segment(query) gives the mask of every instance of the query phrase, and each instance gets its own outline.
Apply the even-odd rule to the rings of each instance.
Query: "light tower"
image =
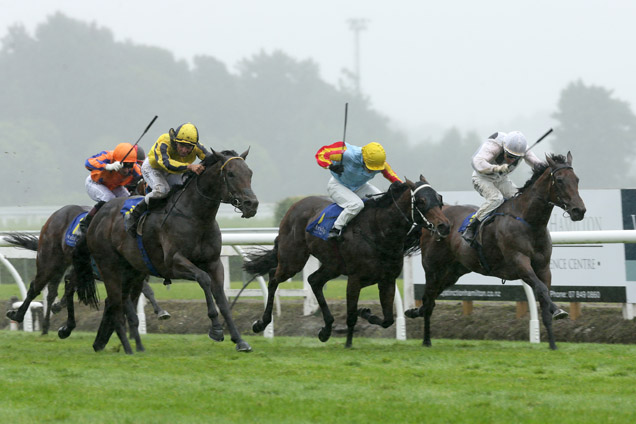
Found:
[[[360,87],[361,76],[360,71],[360,32],[367,29],[367,25],[368,19],[356,18],[358,19],[349,19],[348,21],[350,29],[354,32],[354,81],[355,89],[358,94],[361,92]]]

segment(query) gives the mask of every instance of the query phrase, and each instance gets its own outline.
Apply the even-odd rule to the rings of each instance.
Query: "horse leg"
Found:
[[[395,297],[395,281],[391,281],[386,283],[379,283],[379,291],[380,301],[383,313],[383,319],[377,316],[372,314],[370,308],[362,308],[358,310],[359,316],[365,319],[370,323],[376,325],[386,328],[390,327],[394,322],[393,308]]]
[[[153,289],[150,286],[148,282],[148,276],[143,280],[142,292],[151,304],[153,308],[154,312],[159,320],[169,319],[172,316],[160,306],[156,300]]]
[[[237,351],[247,353],[252,351],[251,346],[244,340],[242,338],[233,320],[229,303],[225,294],[223,286],[224,270],[220,258],[210,264],[209,272],[208,273],[211,280],[211,289],[220,311],[230,332],[231,340],[235,343]]]
[[[134,302],[133,301],[130,296],[126,296],[126,299],[124,303],[124,311],[128,324],[130,335],[135,341],[136,347],[136,352],[141,352],[146,351],[142,343],[138,329],[139,325],[139,321]]]
[[[557,349],[552,326],[552,319],[562,318],[568,315],[566,312],[559,309],[551,300],[547,286],[535,273],[531,266],[530,259],[525,256],[521,256],[517,261],[521,270],[522,280],[533,288],[536,297],[540,304],[542,320],[547,332],[550,349],[555,350]]]
[[[67,320],[65,324],[58,329],[58,337],[62,339],[69,337],[71,333],[76,326],[73,297],[75,292],[76,284],[72,277],[68,275],[68,278],[65,278],[65,290],[60,305],[65,304],[67,311]]]
[[[331,313],[323,293],[323,289],[326,282],[336,277],[341,273],[337,270],[326,268],[323,263],[320,268],[308,277],[308,281],[316,298],[322,313],[325,326],[318,332],[319,341],[324,342],[328,341],[331,336],[334,319],[333,315]]]
[[[11,310],[7,311],[6,316],[13,321],[20,323],[24,320],[24,317],[29,307],[31,302],[40,294],[42,288],[37,289],[36,280],[33,280],[30,285],[25,298],[19,308],[15,310]]]
[[[271,322],[272,318],[273,306],[277,289],[279,284],[279,280],[275,277],[276,271],[270,271],[268,286],[268,295],[265,309],[261,318],[253,323],[252,327],[253,333],[259,333],[263,331]]]
[[[55,281],[51,281],[48,285],[48,291],[46,301],[47,305],[42,324],[42,335],[47,335],[50,327],[50,319],[53,306],[55,300],[58,294],[58,289],[60,280]]]
[[[95,352],[103,350],[107,344],[114,329],[111,323],[111,317],[110,319],[111,310],[110,306],[111,302],[108,296],[104,301],[104,310],[101,321],[100,320],[100,325],[97,331],[95,340],[93,344],[93,348]]]
[[[358,315],[362,309],[358,311],[358,306],[359,296],[361,289],[360,279],[356,276],[351,275],[348,279],[346,291],[347,316],[346,320],[347,328],[347,335],[345,344],[345,348],[352,348],[352,342],[354,329],[357,322]]]

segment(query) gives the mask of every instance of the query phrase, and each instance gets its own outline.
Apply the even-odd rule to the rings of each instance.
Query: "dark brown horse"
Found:
[[[40,232],[39,236],[29,234],[15,233],[10,234],[4,239],[10,243],[37,252],[36,263],[36,276],[30,284],[26,297],[21,306],[16,310],[7,311],[7,317],[17,322],[22,322],[30,304],[41,292],[46,286],[48,290],[46,312],[42,325],[42,334],[47,334],[50,326],[50,312],[57,312],[66,306],[67,312],[67,321],[58,331],[58,336],[63,339],[68,337],[76,325],[72,300],[75,292],[75,288],[66,277],[64,294],[59,303],[54,303],[58,293],[59,285],[66,271],[71,266],[73,248],[65,242],[66,232],[77,216],[89,210],[88,206],[69,205],[61,208],[53,213],[47,220]],[[137,342],[138,349],[142,349],[138,334],[136,334],[138,322],[135,309],[137,299],[127,299],[131,302],[127,307],[127,317],[132,336]],[[171,315],[161,308],[156,301],[152,289],[145,281],[142,291],[151,303],[159,319],[168,319]]]
[[[150,204],[150,212],[141,226],[143,233],[141,240],[146,256],[146,260],[136,240],[125,231],[121,209],[125,199],[114,199],[103,206],[91,221],[86,238],[87,248],[82,248],[78,245],[73,263],[78,280],[78,296],[82,299],[90,300],[94,287],[89,256],[93,257],[105,284],[107,295],[103,317],[93,345],[95,351],[103,350],[115,330],[127,354],[133,353],[124,330],[123,300],[129,292],[137,290],[146,275],[150,273],[149,265],[153,267],[156,274],[168,279],[184,279],[197,281],[205,293],[209,317],[212,323],[209,335],[213,340],[222,341],[224,337],[214,300],[217,302],[238,351],[249,352],[252,348],[241,337],[233,321],[227,300],[223,290],[223,268],[220,256],[222,244],[220,228],[215,218],[221,202],[229,203],[241,210],[245,219],[256,215],[258,201],[251,188],[252,172],[245,162],[247,151],[240,155],[233,151],[211,153],[202,162],[206,171],[189,179],[184,186],[172,192],[163,205]]]
[[[522,280],[532,287],[540,304],[543,323],[547,331],[550,348],[556,349],[551,320],[565,318],[568,314],[554,304],[549,295],[551,283],[550,261],[552,248],[551,239],[547,226],[554,206],[558,206],[568,213],[572,221],[582,220],[586,211],[585,205],[578,192],[578,179],[572,167],[572,156],[568,151],[567,158],[561,155],[548,155],[546,165],[535,168],[532,176],[513,198],[508,200],[495,211],[494,219],[482,227],[477,237],[481,243],[482,261],[477,249],[470,246],[461,236],[458,230],[466,216],[475,212],[475,208],[471,206],[449,206],[444,208],[444,213],[452,223],[451,236],[442,241],[437,241],[425,232],[421,238],[422,263],[426,277],[426,284],[421,307],[408,310],[404,313],[409,318],[424,317],[423,345],[431,347],[430,320],[435,304],[435,300],[443,291],[456,283],[460,276],[472,272],[493,276],[506,280]]]
[[[305,232],[307,225],[318,217],[331,200],[315,196],[307,197],[292,205],[281,222],[273,250],[252,254],[243,267],[251,274],[260,275],[269,274],[268,297],[266,308],[261,319],[253,323],[253,332],[261,332],[271,322],[273,302],[278,285],[302,270],[311,254],[321,262],[320,268],[309,276],[308,280],[320,306],[325,324],[319,333],[319,339],[324,342],[330,338],[334,319],[323,296],[323,288],[326,282],[341,275],[348,275],[347,294],[347,334],[346,347],[351,347],[354,328],[359,315],[373,324],[387,328],[394,323],[393,308],[396,279],[402,270],[404,253],[412,246],[407,241],[408,233],[413,230],[411,238],[417,247],[420,228],[413,225],[425,225],[435,237],[445,237],[450,229],[448,219],[441,213],[442,199],[422,176],[419,182],[393,183],[383,196],[366,202],[365,207],[344,229],[342,242],[324,240]],[[384,317],[372,315],[369,309],[357,309],[360,289],[377,283]]]

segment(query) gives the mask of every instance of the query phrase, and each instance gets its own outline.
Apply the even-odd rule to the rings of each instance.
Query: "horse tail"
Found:
[[[39,237],[35,235],[24,233],[13,233],[5,236],[4,240],[9,243],[33,251],[38,251],[38,245]]]
[[[243,265],[243,269],[248,273],[253,275],[260,276],[264,275],[270,272],[270,270],[275,269],[278,265],[278,259],[277,255],[278,249],[278,237],[276,237],[273,249],[260,248],[253,251],[246,255],[246,260]]]
[[[75,284],[79,300],[85,304],[95,309],[99,309],[99,299],[93,270],[91,262],[90,252],[87,245],[85,236],[78,241],[73,252],[73,269],[71,281],[75,280]]]

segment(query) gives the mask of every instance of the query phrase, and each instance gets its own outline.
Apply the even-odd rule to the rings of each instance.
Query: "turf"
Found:
[[[522,423],[527,422],[590,423],[633,422],[636,417],[636,345],[559,344],[559,351],[550,351],[543,345],[532,345],[524,342],[437,340],[433,348],[423,348],[417,340],[401,342],[390,339],[357,339],[354,349],[343,349],[343,340],[337,338],[323,344],[313,338],[278,337],[274,339],[247,337],[255,352],[248,354],[236,353],[230,340],[216,344],[202,335],[145,335],[144,340],[147,352],[124,355],[116,338],[111,340],[105,351],[95,354],[91,347],[94,334],[76,333],[66,340],[31,333],[0,331],[0,414],[5,422],[178,423],[231,422],[289,423],[332,422],[346,423],[399,422],[454,423]]]

